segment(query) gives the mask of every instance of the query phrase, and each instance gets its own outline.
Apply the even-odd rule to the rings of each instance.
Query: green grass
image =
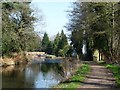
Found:
[[[106,62],[102,60],[97,62],[97,63],[101,65],[106,65]]]
[[[60,84],[54,87],[57,88],[67,88],[67,90],[71,90],[72,88],[72,90],[78,87],[79,87],[81,82],[84,81],[85,77],[85,76],[89,71],[89,65],[85,64],[82,64],[82,66],[78,68],[77,72],[72,76],[71,77],[69,81],[65,81],[65,82]]]
[[[120,89],[120,66],[116,65],[109,64],[105,66],[112,71],[114,76],[116,79],[116,84]]]

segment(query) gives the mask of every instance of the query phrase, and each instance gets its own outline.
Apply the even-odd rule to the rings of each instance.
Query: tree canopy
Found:
[[[84,39],[86,41],[88,53],[90,53],[92,50],[92,54],[95,49],[98,49],[100,53],[105,54],[103,55],[107,58],[105,59],[114,62],[120,62],[119,58],[120,54],[120,42],[119,44],[120,36],[119,24],[120,20],[119,18],[120,10],[120,3],[118,2],[112,3],[114,2],[108,2],[110,3],[104,2],[106,3],[98,2],[95,3],[91,2],[82,2],[78,1],[73,3],[73,9],[69,11],[69,22],[67,25],[68,32],[69,31],[71,31],[71,39],[72,43],[71,43],[74,47],[80,57],[81,57],[82,53],[83,41]],[[84,35],[85,32],[85,37]]]
[[[38,44],[40,44],[40,40],[41,40],[37,33],[34,30],[34,24],[36,21],[36,17],[34,17],[33,13],[32,15],[33,11],[30,7],[30,5],[29,7],[30,2],[6,2],[2,3],[2,17],[3,15],[2,20],[2,51],[3,55],[6,55],[11,53],[12,52],[17,52],[33,50],[38,48],[39,47]]]
[[[62,57],[66,56],[70,56],[68,55],[71,54],[69,49],[72,47],[68,44],[68,41],[66,35],[65,35],[63,30],[62,29],[61,34],[58,33],[55,38],[54,41],[50,41],[47,33],[44,33],[44,35],[42,41],[42,51],[46,52],[48,54],[53,54],[57,56],[64,56]],[[68,52],[69,50],[69,54]]]

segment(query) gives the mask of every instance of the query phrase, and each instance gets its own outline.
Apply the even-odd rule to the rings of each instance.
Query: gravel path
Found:
[[[115,78],[113,78],[113,74],[109,71],[111,70],[109,70],[104,66],[93,63],[91,63],[90,66],[91,70],[86,77],[85,81],[83,83],[80,87],[81,89],[84,88],[82,89],[89,88],[90,90],[94,90],[96,88],[100,90],[104,90],[102,89],[107,90],[117,90],[115,87]]]

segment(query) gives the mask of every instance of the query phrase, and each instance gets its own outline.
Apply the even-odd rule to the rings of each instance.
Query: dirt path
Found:
[[[95,63],[92,63],[90,64],[91,70],[86,77],[85,81],[83,83],[80,87],[81,88],[95,88],[93,89],[98,88],[100,89],[98,90],[100,90],[101,87],[101,90],[103,90],[104,87],[105,89],[106,90],[116,90],[115,85],[115,78],[113,78],[113,74],[104,66],[99,65]]]

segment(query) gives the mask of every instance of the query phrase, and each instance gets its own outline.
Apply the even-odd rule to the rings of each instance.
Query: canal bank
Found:
[[[90,66],[87,64],[82,64],[81,62],[81,64],[76,70],[69,78],[65,79],[62,81],[57,85],[52,88],[67,88],[65,89],[70,88],[78,88],[83,81],[85,80],[85,76],[87,75],[90,70]]]
[[[0,57],[0,67],[3,66],[1,67],[12,66],[10,65],[14,66],[13,65],[25,64],[33,62],[35,59],[35,61],[39,61],[40,59],[40,61],[46,59],[44,58],[51,59],[64,59],[64,57],[56,57],[55,55],[51,55],[47,54],[44,52],[24,52],[20,53],[13,53],[9,56]]]
[[[107,90],[118,90],[120,89],[120,85],[119,81],[120,82],[119,78],[120,74],[119,73],[119,69],[120,67],[116,65],[108,64],[102,65],[96,62],[89,62],[91,61],[87,62],[85,61],[80,68],[78,68],[76,73],[68,79],[67,79],[63,82],[62,82],[52,88],[58,88],[73,89],[80,89],[85,90],[83,89],[87,90],[90,89],[94,90],[92,89]]]

